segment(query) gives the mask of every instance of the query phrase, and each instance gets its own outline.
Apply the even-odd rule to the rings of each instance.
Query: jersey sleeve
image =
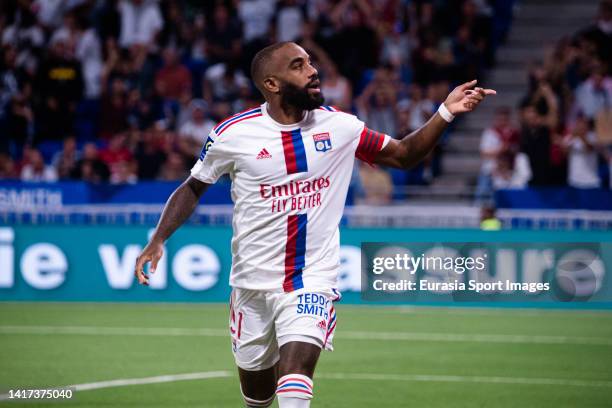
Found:
[[[368,128],[363,121],[360,120],[356,117],[351,115],[351,129],[354,136],[353,145],[355,152],[355,156],[359,159],[371,165],[373,164],[376,156],[388,143],[392,139],[388,135],[374,131]]]
[[[213,129],[210,133],[203,147],[198,160],[191,170],[191,176],[207,184],[213,184],[224,174],[229,173],[233,168],[234,161],[224,138],[218,138]]]

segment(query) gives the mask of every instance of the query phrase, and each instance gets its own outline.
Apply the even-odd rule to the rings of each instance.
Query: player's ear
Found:
[[[275,94],[280,92],[280,82],[274,77],[266,77],[263,81],[263,87],[269,92]]]

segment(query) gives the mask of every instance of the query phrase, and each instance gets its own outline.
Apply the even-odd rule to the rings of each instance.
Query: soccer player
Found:
[[[339,225],[351,177],[355,157],[372,165],[408,168],[416,164],[429,153],[456,114],[472,111],[487,95],[496,94],[492,89],[473,88],[477,81],[462,84],[451,92],[436,114],[422,127],[398,141],[368,128],[354,116],[324,105],[318,74],[304,49],[292,42],[281,42],[258,51],[252,62],[252,79],[267,101],[259,107],[242,112],[220,122],[211,132],[189,177],[169,198],[153,235],[137,260],[135,274],[141,284],[147,285],[149,277],[144,271],[144,265],[150,261],[152,274],[162,254],[164,241],[192,214],[205,190],[223,174],[229,174],[232,181],[231,195],[234,202],[229,329],[234,357],[238,368],[241,392],[247,407],[268,407],[277,395],[280,408],[309,407],[313,394],[313,374],[322,348],[330,351],[337,321],[333,303],[341,298],[336,288],[339,263]]]

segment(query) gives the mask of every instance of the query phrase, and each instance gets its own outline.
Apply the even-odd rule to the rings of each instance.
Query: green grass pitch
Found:
[[[411,308],[350,306],[339,303],[334,353],[323,353],[317,369],[313,407],[441,407],[536,407],[612,407],[612,312],[582,311],[448,308]],[[11,388],[46,387],[178,374],[219,371],[227,373],[219,378],[198,379],[77,391],[72,400],[52,402],[0,402],[0,406],[117,407],[242,407],[228,336],[223,335],[227,325],[227,305],[165,304],[0,303],[0,394]]]

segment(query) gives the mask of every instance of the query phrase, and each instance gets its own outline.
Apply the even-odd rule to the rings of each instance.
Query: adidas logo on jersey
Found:
[[[259,153],[256,158],[257,160],[261,159],[265,159],[272,158],[271,154],[266,150],[268,149],[263,148]]]

